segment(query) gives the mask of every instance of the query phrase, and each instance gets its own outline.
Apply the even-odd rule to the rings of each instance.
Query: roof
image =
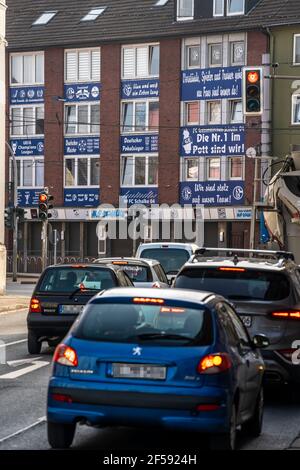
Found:
[[[51,46],[59,46],[70,47],[101,44],[114,41],[118,42],[155,39],[173,36],[193,35],[261,29],[270,26],[299,23],[299,0],[261,0],[247,15],[234,17],[204,18],[191,21],[174,22],[174,0],[169,0],[165,6],[161,7],[155,6],[156,0],[92,0],[19,0],[7,0],[7,37],[9,50],[32,50],[33,44],[36,49]],[[107,6],[106,10],[95,21],[83,22],[79,21],[93,8],[100,5]],[[32,26],[33,22],[43,13],[50,10],[59,12],[48,24],[43,26]]]
[[[215,257],[217,258],[205,258],[202,260],[189,260],[182,268],[181,272],[186,268],[191,268],[195,269],[200,267],[211,268],[226,267],[239,269],[240,268],[259,270],[274,271],[280,272],[286,270],[286,264],[276,261],[257,259],[253,258],[252,260],[246,259],[239,259],[237,262],[232,259],[227,259],[221,258]]]
[[[152,248],[172,248],[191,249],[195,250],[199,248],[196,244],[192,243],[169,242],[165,241],[167,242],[149,242],[141,243],[138,248],[137,252],[138,252],[142,249],[147,248],[145,249]]]
[[[176,301],[180,302],[185,301],[191,303],[204,303],[209,297],[217,295],[212,293],[203,291],[196,291],[180,289],[163,289],[143,288],[135,287],[133,288],[113,288],[100,293],[93,298],[92,303],[97,303],[103,298],[107,299],[110,298],[112,299],[117,298],[129,298],[136,297],[156,299],[163,299],[167,301]]]
[[[160,264],[159,261],[150,259],[140,259],[132,257],[113,257],[109,258],[99,258],[94,261],[95,264],[111,264],[114,266],[119,266],[117,265],[119,264],[114,264],[114,262],[120,262],[120,263],[124,262],[129,264],[133,264],[139,266],[147,266],[155,264]]]

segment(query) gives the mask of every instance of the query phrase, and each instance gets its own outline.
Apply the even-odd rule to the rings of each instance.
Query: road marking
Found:
[[[28,359],[24,359],[18,360],[7,361],[7,365],[8,365],[11,367],[16,367],[27,364],[32,364],[32,363],[37,361],[41,359],[43,357],[41,356],[37,357]]]
[[[17,431],[1,439],[0,440],[0,444],[23,433],[32,428],[37,426],[42,423],[46,421],[46,416],[39,418],[37,421],[32,424]]]
[[[27,367],[20,370],[8,373],[0,376],[0,379],[15,379],[32,372],[36,370],[49,365],[51,363],[48,361],[40,361],[36,360],[32,359],[34,360],[30,360],[31,365]],[[13,362],[15,361],[10,361]]]
[[[27,339],[22,339],[24,340],[20,340],[9,343],[5,343],[0,345],[0,348],[4,348],[9,346],[18,344],[22,343],[27,342]]]

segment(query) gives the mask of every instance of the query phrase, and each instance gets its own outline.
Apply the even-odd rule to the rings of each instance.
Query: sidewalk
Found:
[[[30,296],[5,295],[0,297],[0,314],[3,313],[19,310],[28,308],[30,300]]]

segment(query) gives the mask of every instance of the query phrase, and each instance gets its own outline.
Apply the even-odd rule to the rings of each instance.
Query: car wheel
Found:
[[[244,424],[242,428],[244,432],[248,435],[253,437],[257,437],[261,434],[263,422],[264,402],[264,397],[263,388],[261,388],[256,402],[255,409],[254,413],[251,419]]]
[[[28,350],[29,354],[39,354],[41,351],[42,346],[42,342],[40,341],[38,341],[38,339],[34,332],[30,330],[28,332],[27,345],[28,343]]]
[[[59,423],[47,422],[48,441],[50,445],[53,449],[66,449],[70,447],[73,441],[75,433],[76,424],[63,424]]]
[[[236,407],[233,403],[232,408],[230,422],[230,427],[227,433],[219,435],[215,435],[210,438],[210,448],[213,450],[230,450],[232,451],[236,449],[237,426]]]

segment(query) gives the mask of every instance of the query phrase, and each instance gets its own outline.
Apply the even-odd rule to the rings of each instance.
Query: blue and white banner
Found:
[[[226,67],[222,68],[216,68],[193,70],[186,70],[182,72],[181,95],[181,101],[200,100],[210,100],[231,99],[235,98],[238,99],[242,97],[242,69],[239,67]]]
[[[147,79],[145,80],[123,80],[121,84],[121,99],[125,100],[128,99],[137,99],[154,98],[158,98],[160,90],[159,87],[159,79]]]
[[[197,157],[214,156],[237,156],[245,154],[245,125],[225,125],[223,126],[213,126],[183,127],[180,131],[180,154],[182,157],[191,156]]]
[[[11,147],[16,157],[21,157],[44,156],[44,139],[32,138],[34,139],[15,139],[10,141]]]
[[[43,103],[44,101],[45,88],[42,86],[31,86],[29,87],[10,87],[10,105],[32,104],[36,104]]]
[[[18,189],[18,205],[21,207],[29,207],[38,206],[39,202],[39,196],[41,192],[42,192],[44,188],[36,188],[34,189]]]
[[[180,185],[180,205],[189,205],[222,206],[240,205],[244,203],[245,191],[245,185],[244,181],[208,181],[204,182],[182,182]]]
[[[125,209],[117,208],[116,209],[112,208],[107,208],[103,207],[101,208],[93,209],[89,211],[89,218],[92,220],[125,220],[127,217],[127,212]]]
[[[64,156],[73,155],[100,155],[100,137],[72,137],[70,138],[68,137],[64,139]]]
[[[159,136],[157,135],[131,135],[121,136],[121,153],[124,154],[153,153],[158,152],[158,140]]]
[[[158,204],[158,188],[121,188],[120,195],[122,204],[130,206],[136,204],[142,204],[147,205]]]
[[[64,84],[64,99],[68,102],[96,101],[100,101],[100,93],[101,87],[100,83],[84,83],[80,84]]]
[[[78,189],[80,188],[72,189],[64,189],[64,206],[69,207],[97,207],[99,204],[99,188],[86,188]]]

